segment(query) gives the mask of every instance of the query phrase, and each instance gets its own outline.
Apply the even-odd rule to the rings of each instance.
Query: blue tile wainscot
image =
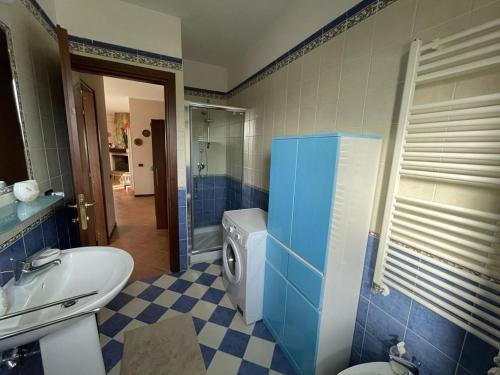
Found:
[[[193,216],[194,228],[213,225],[217,225],[221,224],[223,212],[229,210],[235,210],[243,208],[260,208],[267,211],[268,207],[268,192],[250,185],[243,183],[239,180],[227,175],[207,175],[200,177],[194,175],[193,202]]]
[[[179,239],[179,253],[180,267],[180,271],[185,271],[188,266],[187,241],[187,223],[186,216],[187,212],[186,199],[186,189],[180,188],[178,191],[178,205]]]
[[[369,235],[363,273],[363,280],[361,288],[351,355],[351,365],[376,361],[387,361],[389,347],[400,341],[405,341],[407,350],[414,360],[421,362],[420,375],[429,375],[433,374],[446,375],[460,374],[465,375],[485,375],[493,365],[493,357],[498,354],[498,350],[430,310],[392,288],[388,297],[372,293],[371,288],[379,241],[375,235]]]

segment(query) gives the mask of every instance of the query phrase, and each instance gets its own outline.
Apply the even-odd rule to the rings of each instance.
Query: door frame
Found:
[[[165,121],[166,131],[165,145],[167,165],[166,171],[167,191],[167,207],[168,223],[171,223],[168,228],[170,263],[170,268],[172,272],[180,272],[179,237],[178,216],[178,192],[177,169],[177,139],[175,74],[170,72],[141,67],[98,58],[79,55],[70,53],[71,69],[78,72],[122,78],[164,86]]]

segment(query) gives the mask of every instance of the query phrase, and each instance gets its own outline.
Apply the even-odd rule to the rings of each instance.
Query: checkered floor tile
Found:
[[[179,274],[166,274],[131,283],[104,308],[98,313],[101,345],[107,374],[119,375],[120,371],[123,346],[124,332],[184,313],[188,313],[192,315],[202,355],[209,375],[227,375],[294,374],[293,370],[265,326],[260,322],[247,326],[231,303],[226,293],[222,281],[220,260],[213,263],[202,263],[194,265],[187,271]]]

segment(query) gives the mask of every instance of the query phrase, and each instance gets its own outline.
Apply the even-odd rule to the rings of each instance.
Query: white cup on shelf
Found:
[[[34,200],[39,196],[40,192],[38,185],[36,180],[28,180],[24,181],[18,182],[14,184],[14,195],[19,201],[24,202],[30,202]]]

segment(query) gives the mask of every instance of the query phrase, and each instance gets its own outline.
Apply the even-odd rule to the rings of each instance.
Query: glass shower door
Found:
[[[191,235],[192,254],[221,249],[222,245],[222,231],[221,220],[225,210],[241,208],[241,187],[243,164],[243,134],[244,112],[234,112],[219,108],[190,107],[190,139]]]

